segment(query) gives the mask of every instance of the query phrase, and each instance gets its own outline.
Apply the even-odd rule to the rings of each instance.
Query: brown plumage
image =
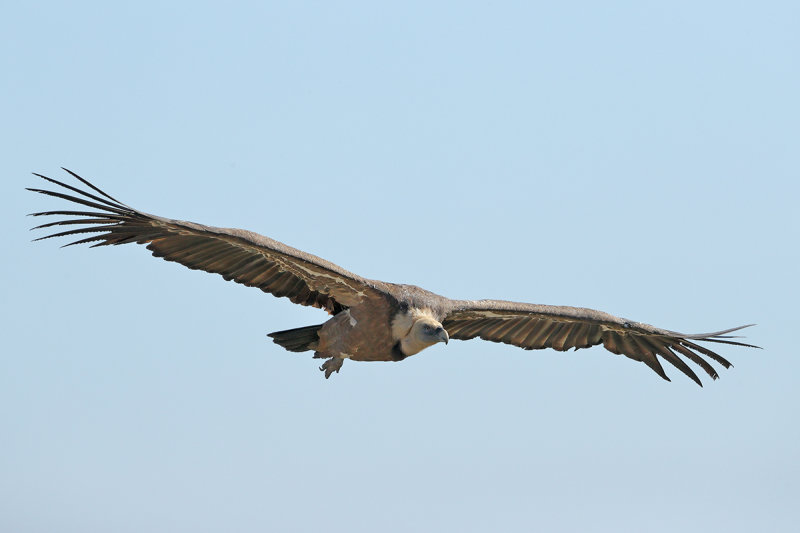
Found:
[[[665,380],[669,380],[660,363],[659,356],[702,386],[700,379],[681,357],[697,365],[715,380],[718,375],[707,358],[727,368],[732,364],[696,341],[755,347],[732,339],[729,334],[747,325],[712,333],[688,335],[634,322],[591,309],[485,300],[451,300],[414,286],[365,279],[323,259],[249,231],[211,227],[147,214],[121,203],[71,171],[65,170],[94,192],[90,192],[35,173],[35,175],[70,192],[35,189],[31,191],[67,200],[83,206],[82,210],[62,210],[35,213],[31,216],[63,215],[71,218],[41,225],[33,229],[61,226],[82,226],[42,237],[82,236],[68,245],[87,243],[98,246],[132,243],[144,244],[156,256],[191,268],[219,274],[225,278],[301,304],[326,310],[333,317],[323,324],[269,334],[276,343],[293,352],[313,350],[315,358],[327,359],[321,368],[327,377],[340,369],[344,359],[363,361],[400,361],[436,343],[477,338],[514,345],[528,350],[547,348],[563,351],[602,344],[607,350],[646,364]]]

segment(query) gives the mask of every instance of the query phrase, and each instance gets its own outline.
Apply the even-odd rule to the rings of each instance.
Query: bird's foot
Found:
[[[325,373],[325,378],[328,379],[333,372],[338,373],[341,368],[343,364],[343,359],[338,357],[333,357],[323,362],[325,363],[318,368]]]

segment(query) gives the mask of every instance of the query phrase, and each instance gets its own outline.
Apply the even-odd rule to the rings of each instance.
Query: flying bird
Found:
[[[320,367],[326,378],[339,371],[345,359],[357,361],[401,361],[438,343],[475,338],[517,346],[527,350],[550,348],[560,351],[602,345],[609,351],[644,363],[665,380],[670,381],[658,359],[667,361],[702,387],[700,379],[684,358],[716,380],[719,376],[708,359],[728,368],[732,363],[698,342],[705,342],[758,348],[735,340],[730,334],[748,325],[704,334],[684,334],[617,317],[592,309],[490,300],[452,300],[416,286],[366,279],[325,260],[250,231],[212,227],[148,214],[123,204],[73,172],[63,169],[90,190],[85,190],[39,174],[34,175],[62,188],[54,191],[34,188],[28,190],[79,204],[80,208],[32,213],[31,216],[64,216],[69,218],[33,227],[82,226],[35,239],[89,235],[64,246],[89,243],[92,247],[130,243],[144,244],[154,256],[199,270],[222,275],[223,279],[258,288],[277,297],[286,297],[294,303],[319,308],[332,315],[325,323],[268,334],[279,345],[292,352],[313,351],[313,357],[325,360]]]

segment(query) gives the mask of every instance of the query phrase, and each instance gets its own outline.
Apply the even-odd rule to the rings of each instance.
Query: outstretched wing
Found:
[[[375,282],[362,278],[320,258],[285,245],[272,239],[245,230],[218,228],[146,214],[121,203],[71,171],[65,170],[94,192],[83,190],[39,174],[35,175],[76,194],[32,188],[28,190],[74,202],[91,210],[63,210],[32,213],[32,216],[64,215],[71,218],[41,225],[32,229],[77,225],[85,227],[63,231],[37,239],[88,234],[92,235],[66,245],[94,243],[92,247],[130,243],[145,244],[154,256],[180,263],[190,268],[220,274],[227,280],[255,287],[279,297],[287,297],[294,303],[321,308],[332,314],[359,303],[362,299],[382,292]]]
[[[643,362],[664,379],[670,381],[658,360],[659,356],[673,365],[701,386],[701,380],[680,356],[696,364],[715,380],[719,375],[705,358],[715,361],[728,369],[732,364],[716,353],[696,343],[702,341],[752,347],[758,347],[731,340],[727,334],[749,326],[742,326],[712,333],[687,335],[620,318],[600,311],[582,308],[528,304],[490,300],[475,301],[455,301],[453,309],[442,323],[452,339],[468,340],[477,337],[486,340],[510,344],[527,349],[552,348],[561,351],[588,347],[601,344],[609,351]]]

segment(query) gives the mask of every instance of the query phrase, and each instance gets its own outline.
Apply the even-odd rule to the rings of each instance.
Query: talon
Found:
[[[325,361],[322,366],[318,368],[325,373],[325,378],[328,379],[333,372],[339,373],[340,368],[341,368],[343,363],[343,359],[338,357],[332,357]]]

